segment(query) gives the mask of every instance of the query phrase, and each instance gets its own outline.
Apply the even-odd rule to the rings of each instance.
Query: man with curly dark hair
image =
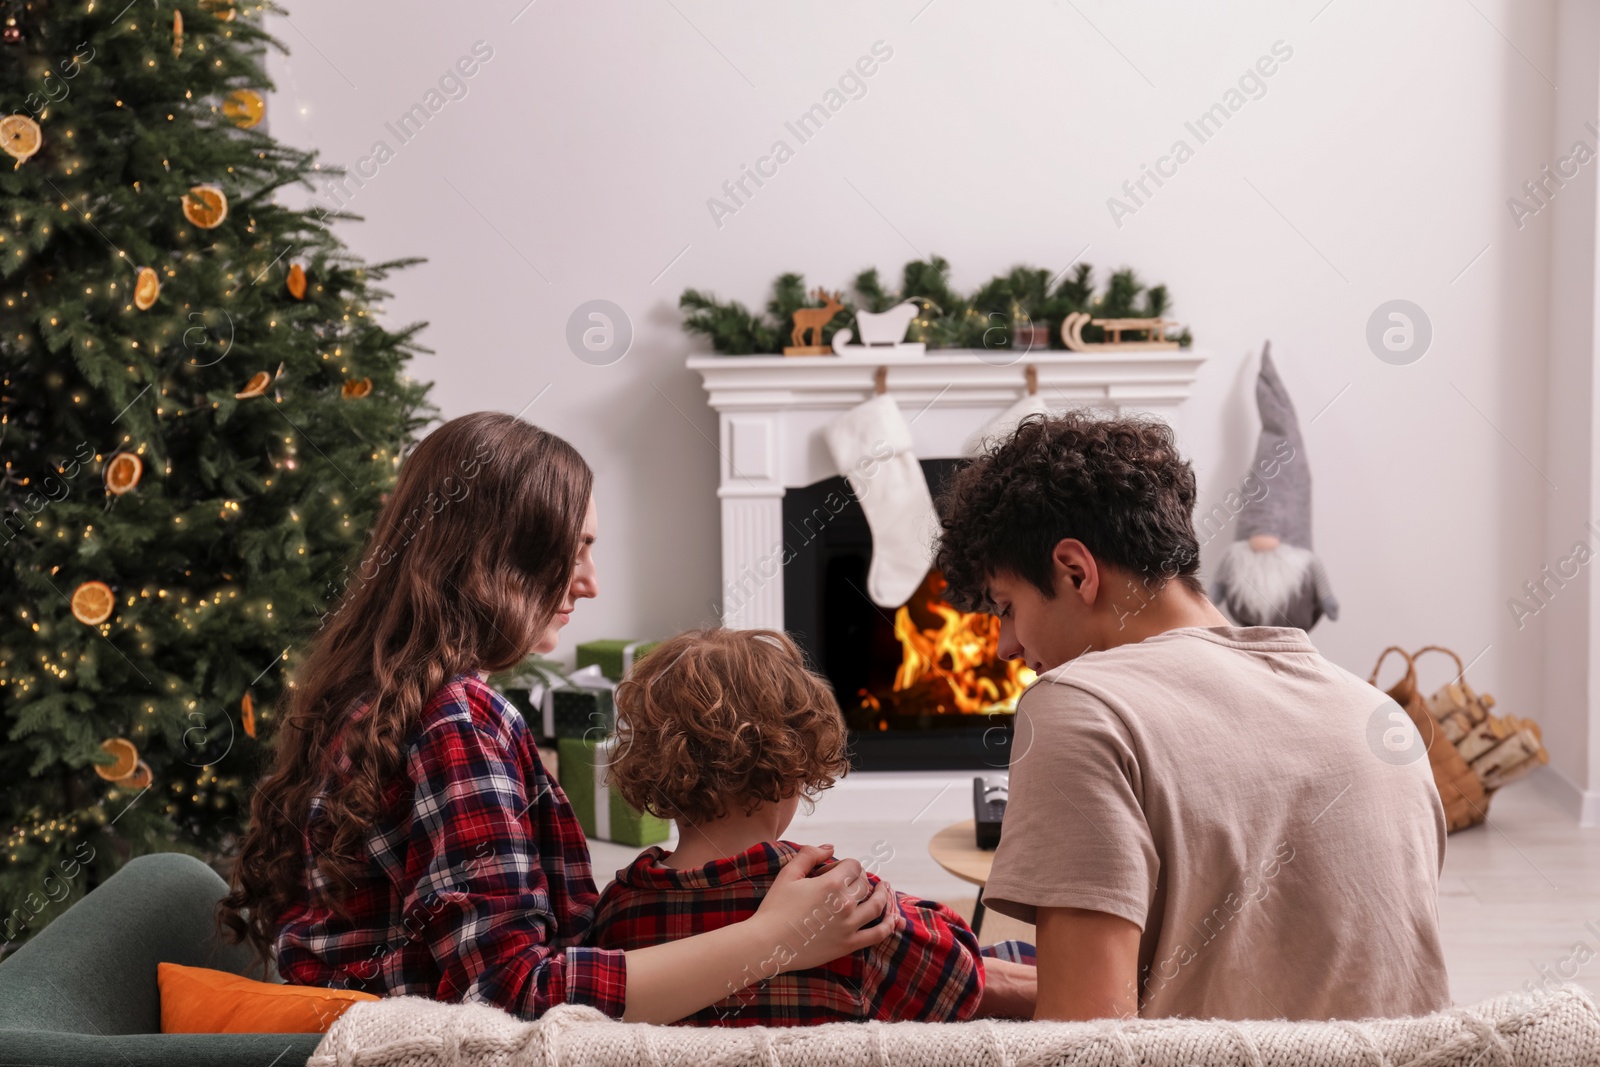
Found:
[[[1232,626],[1203,593],[1194,525],[1195,478],[1168,425],[1155,419],[1075,413],[1030,417],[954,476],[939,501],[943,530],[936,560],[956,604],[1000,617],[1000,655],[1023,660],[1041,675],[1019,702],[1011,757],[1009,803],[983,902],[994,910],[1037,925],[1037,1018],[1080,1019],[1112,1016],[1326,1019],[1423,1014],[1450,1006],[1437,920],[1437,882],[1445,845],[1445,821],[1420,735],[1386,694],[1320,656],[1303,631],[1289,626]]]

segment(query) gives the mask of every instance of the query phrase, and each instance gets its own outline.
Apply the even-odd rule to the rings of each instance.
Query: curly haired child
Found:
[[[774,878],[802,847],[781,838],[802,799],[810,800],[847,772],[845,720],[827,683],[806,669],[801,652],[786,635],[774,631],[710,629],[680,634],[653,650],[618,687],[618,752],[609,771],[621,795],[635,807],[677,822],[680,844],[672,853],[654,845],[619,873],[600,898],[592,938],[596,946],[625,949],[664,943],[740,921],[755,911]],[[1032,946],[1013,942],[981,949],[966,922],[946,905],[897,892],[888,920],[897,928],[879,944],[820,966],[779,974],[785,956],[798,946],[776,944],[768,958],[752,961],[753,983],[681,1021],[691,1025],[792,1026],[862,1019],[956,1021],[982,1014],[1032,1016]],[[800,925],[799,939],[815,936],[832,920],[824,908]]]

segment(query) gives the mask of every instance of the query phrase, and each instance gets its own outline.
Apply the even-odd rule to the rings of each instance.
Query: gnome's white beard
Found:
[[[1292,599],[1307,587],[1313,568],[1314,554],[1310,550],[1283,542],[1269,551],[1256,551],[1250,547],[1248,540],[1236,540],[1230,545],[1218,575],[1226,575],[1227,597],[1252,618],[1271,619],[1281,614]]]

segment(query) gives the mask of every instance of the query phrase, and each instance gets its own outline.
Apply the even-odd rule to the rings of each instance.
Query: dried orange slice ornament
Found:
[[[267,387],[271,381],[271,377],[266,371],[259,371],[252,376],[243,390],[235,394],[236,399],[254,398],[264,395]]]
[[[135,790],[142,790],[147,788],[153,783],[153,773],[146,761],[138,760],[135,771],[124,777],[115,781],[119,787]]]
[[[364,398],[373,392],[373,384],[370,377],[365,377],[358,379],[345,379],[341,391],[343,398],[350,399]]]
[[[70,606],[73,616],[79,621],[87,625],[99,625],[111,617],[115,604],[115,597],[109,586],[99,581],[88,581],[79,585],[70,598]]]
[[[173,22],[173,38],[172,53],[176,57],[182,54],[184,35],[183,20],[181,11],[175,11]]]
[[[247,736],[253,738],[257,737],[253,698],[247,691],[241,702],[242,726]]]
[[[135,453],[123,452],[113,456],[105,466],[105,484],[108,491],[119,496],[135,488],[141,479],[143,466],[141,459]]]
[[[258,125],[264,116],[265,108],[265,99],[256,91],[242,88],[229,93],[222,105],[222,114],[240,128],[248,129]]]
[[[147,310],[154,305],[159,295],[161,286],[158,274],[152,267],[140,267],[137,272],[133,301],[135,307],[141,310]]]
[[[221,188],[213,184],[203,184],[192,187],[181,200],[184,215],[193,224],[202,229],[210,229],[219,226],[227,215],[227,200]]]
[[[236,18],[237,12],[233,0],[200,0],[200,7],[221,21],[232,21]]]
[[[111,755],[116,762],[109,764],[94,764],[96,774],[108,781],[117,781],[135,773],[140,763],[138,751],[132,742],[124,738],[112,738],[101,743],[101,749]]]
[[[307,290],[307,277],[304,269],[299,263],[290,265],[286,282],[288,290],[296,299],[303,300]]]
[[[0,119],[0,148],[17,160],[14,170],[34,155],[42,145],[42,131],[38,123],[28,116],[11,114]]]

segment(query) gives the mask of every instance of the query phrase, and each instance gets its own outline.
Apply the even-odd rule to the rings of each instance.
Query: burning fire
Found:
[[[1019,696],[1036,678],[1035,672],[1017,660],[1000,660],[997,653],[1001,620],[991,615],[959,612],[937,596],[946,583],[934,570],[911,601],[897,609],[893,629],[902,649],[902,660],[892,685],[897,712],[984,714],[1014,712]],[[863,690],[862,706],[875,711],[881,706],[877,698]],[[917,614],[930,621],[919,625],[913,615],[913,605],[918,606]]]

